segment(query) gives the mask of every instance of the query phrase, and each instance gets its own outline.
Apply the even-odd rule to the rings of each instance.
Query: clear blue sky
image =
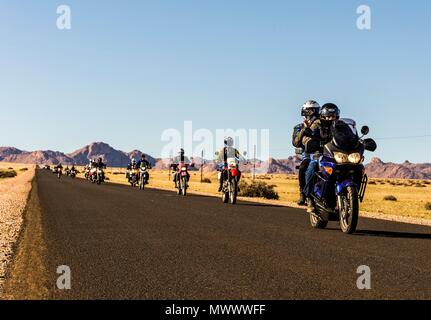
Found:
[[[371,137],[380,138],[431,135],[430,121],[431,117],[431,2],[422,0],[410,1],[378,0],[286,1],[228,0],[92,1],[63,0],[59,1],[0,1],[0,109],[2,118],[0,144],[29,150],[48,149],[70,152],[93,141],[104,141],[117,148],[127,151],[138,148],[158,157],[163,144],[160,140],[161,132],[168,128],[182,128],[184,120],[192,120],[195,128],[270,128],[271,156],[284,158],[292,154],[291,141],[292,126],[300,122],[299,107],[306,99],[338,103],[343,114],[371,127]],[[411,139],[378,140],[379,148],[375,155],[389,161],[431,162],[430,137]],[[56,7],[66,3],[72,8],[72,31],[59,31],[56,27]],[[356,8],[362,4],[370,5],[372,12],[372,30],[360,32],[356,27]]]

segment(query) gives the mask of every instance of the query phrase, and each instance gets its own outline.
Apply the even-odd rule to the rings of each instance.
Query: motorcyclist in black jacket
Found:
[[[340,118],[340,109],[334,104],[328,103],[323,105],[320,111],[320,117],[318,122],[316,122],[317,127],[316,134],[312,136],[312,141],[310,144],[310,148],[306,151],[311,154],[310,161],[305,173],[305,186],[303,191],[307,199],[308,209],[306,210],[310,213],[315,212],[315,204],[311,194],[314,186],[313,183],[313,176],[318,168],[318,161],[323,152],[323,147],[332,140],[331,128],[333,123]]]
[[[139,168],[145,168],[150,169],[152,168],[151,163],[147,160],[146,159],[146,155],[142,153],[141,158],[138,162],[136,166]],[[145,184],[148,184],[149,178],[150,177],[147,169],[146,174],[146,179]],[[141,174],[140,172],[139,175]]]
[[[301,114],[304,120],[304,122],[294,127],[292,138],[292,145],[300,151],[301,155],[301,163],[299,167],[298,179],[299,181],[300,197],[297,203],[299,205],[306,205],[306,197],[304,193],[304,189],[306,185],[306,180],[305,175],[311,160],[311,156],[309,152],[313,150],[313,141],[312,137],[318,135],[319,119],[320,106],[315,100],[310,100],[305,102],[302,107]]]

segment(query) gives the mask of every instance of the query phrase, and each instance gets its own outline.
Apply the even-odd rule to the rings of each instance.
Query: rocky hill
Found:
[[[56,151],[31,151],[33,152],[24,151],[11,147],[0,147],[0,161],[4,162],[33,164],[44,164],[55,165],[61,163],[67,165],[73,164],[82,165],[88,164],[91,159],[96,159],[100,157],[110,166],[115,167],[126,167],[132,157],[139,159],[142,153],[141,151],[137,150],[127,153],[113,148],[108,144],[101,142],[97,142],[88,145],[69,154]],[[154,165],[157,161],[152,157],[147,155],[147,159]]]
[[[410,163],[409,161],[399,164],[388,162],[387,164],[378,158],[373,158],[367,166],[366,164],[366,171],[369,177],[378,178],[387,178],[408,179],[412,179],[431,180],[431,163],[417,164]]]

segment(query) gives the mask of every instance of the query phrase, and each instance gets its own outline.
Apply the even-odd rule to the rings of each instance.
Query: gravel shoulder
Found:
[[[35,174],[35,168],[30,168],[28,171],[20,172],[17,177],[13,178],[0,179],[0,296],[2,292],[7,270],[12,260],[15,247],[15,245],[19,237],[21,228],[24,220],[23,215],[32,186],[32,181]]]

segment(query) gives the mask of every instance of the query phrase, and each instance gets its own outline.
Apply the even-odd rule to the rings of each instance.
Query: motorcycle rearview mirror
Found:
[[[364,146],[365,150],[373,152],[377,149],[377,145],[375,141],[372,139],[364,139]]]
[[[248,156],[247,155],[247,152],[245,150],[243,153],[244,157]]]
[[[364,126],[361,128],[361,132],[364,136],[368,134],[370,130],[368,126]]]

